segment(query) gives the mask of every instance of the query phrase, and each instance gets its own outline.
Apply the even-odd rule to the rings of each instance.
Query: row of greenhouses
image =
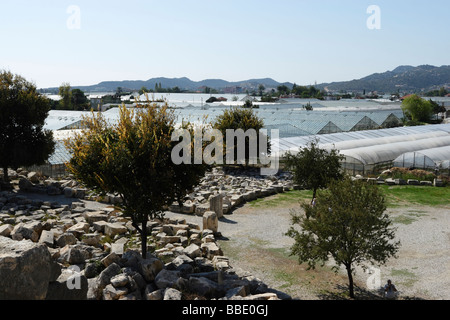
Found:
[[[278,150],[277,156],[281,158],[287,153],[294,153],[314,142],[318,144],[320,148],[330,150],[334,149],[344,156],[343,167],[354,174],[375,172],[392,166],[433,170],[448,170],[450,158],[450,124],[443,124],[439,125],[432,125],[374,130],[354,132],[348,132],[324,135],[314,135],[301,137],[283,138],[273,142],[272,150]]]

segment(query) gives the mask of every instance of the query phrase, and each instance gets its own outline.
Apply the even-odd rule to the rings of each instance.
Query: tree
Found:
[[[429,122],[432,116],[433,112],[433,106],[429,101],[425,100],[414,94],[404,99],[401,107],[406,117],[410,119],[415,122]]]
[[[340,266],[345,266],[349,282],[349,296],[355,299],[353,275],[355,271],[355,266],[359,265],[365,268],[369,264],[384,265],[390,257],[394,256],[400,247],[400,241],[394,242],[395,234],[395,229],[391,227],[392,223],[388,215],[384,213],[386,209],[385,200],[378,187],[361,181],[352,181],[348,178],[331,182],[328,190],[319,192],[315,206],[307,204],[302,204],[305,214],[292,213],[292,226],[286,234],[296,241],[291,248],[291,254],[298,256],[299,263],[308,263],[308,269],[314,269],[318,262],[323,266],[332,257],[336,265],[332,268],[337,272]],[[300,225],[301,231],[294,227],[295,225]]]
[[[73,109],[72,104],[72,92],[71,87],[69,83],[63,83],[59,88],[59,95],[61,96],[60,105],[60,109],[65,110],[71,110]]]
[[[263,94],[265,90],[265,86],[261,84],[259,84],[258,88],[259,92],[259,96],[263,96]]]
[[[119,205],[125,215],[131,217],[133,225],[141,236],[142,256],[146,258],[147,248],[147,220],[163,216],[163,211],[166,206],[172,204],[175,199],[182,199],[185,194],[190,191],[204,174],[204,167],[196,167],[188,165],[177,167],[171,159],[171,152],[176,142],[171,141],[171,136],[174,131],[175,119],[174,113],[170,111],[167,104],[162,107],[148,103],[135,109],[128,109],[124,106],[120,107],[120,116],[116,124],[109,124],[100,112],[84,120],[87,128],[66,142],[66,146],[73,155],[67,166],[71,173],[86,186],[103,194],[108,193],[118,194],[121,198],[123,203]]]
[[[242,129],[244,133],[249,131],[250,129],[254,129],[256,134],[256,141],[258,148],[257,153],[260,153],[259,146],[260,130],[265,126],[263,120],[257,116],[253,110],[253,107],[248,108],[242,107],[236,107],[224,110],[223,114],[219,115],[211,124],[212,128],[220,130],[224,139],[227,135],[227,129],[237,130]],[[250,155],[250,137],[245,137],[245,165],[249,165]],[[236,142],[234,145],[234,161],[242,159],[238,159],[237,144]],[[224,155],[226,154],[225,149],[228,149],[224,140]],[[269,145],[268,152],[270,152],[270,143]],[[238,138],[234,138],[235,142]],[[250,104],[253,105],[251,102],[250,100]]]
[[[277,88],[279,95],[286,95],[290,94],[290,89],[285,85],[279,85]]]
[[[444,105],[440,105],[440,104],[433,100],[429,99],[430,104],[432,105],[433,113],[436,117],[436,120],[438,120],[438,114],[441,113],[445,113],[446,111],[446,107],[445,109]]]
[[[8,167],[16,169],[22,166],[27,166],[44,164],[50,155],[54,152],[55,144],[53,140],[53,135],[51,131],[43,129],[45,122],[51,107],[49,99],[38,93],[35,85],[27,81],[21,76],[12,74],[11,72],[1,71],[0,77],[0,165],[3,169],[4,175],[4,182],[9,185]]]
[[[300,149],[297,154],[288,153],[286,156],[286,167],[293,172],[293,179],[295,183],[308,189],[313,189],[313,198],[315,198],[318,188],[326,188],[331,181],[338,180],[343,178],[343,174],[341,170],[341,160],[343,160],[343,156],[336,150],[327,151],[327,150],[318,148],[318,140],[312,141],[305,147]]]
[[[307,111],[313,111],[313,108],[311,104],[310,103],[309,101],[307,104],[303,106],[303,110],[304,109]]]
[[[90,102],[82,90],[78,89],[72,89],[71,94],[71,102],[73,109],[73,110],[80,111],[87,110],[90,106]]]

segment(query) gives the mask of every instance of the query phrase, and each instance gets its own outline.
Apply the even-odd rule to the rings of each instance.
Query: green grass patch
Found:
[[[418,213],[418,211],[409,211],[408,213],[397,216],[392,219],[393,222],[399,224],[403,224],[408,225],[418,220],[417,218],[424,217],[422,216],[427,216],[426,214]]]
[[[313,192],[310,190],[293,190],[277,194],[269,197],[256,199],[248,203],[251,208],[266,208],[283,207],[295,205],[299,205],[305,201],[311,201]]]
[[[386,197],[387,207],[400,207],[412,204],[417,204],[427,206],[446,206],[450,205],[450,187],[439,187],[417,186],[390,186],[384,185],[380,187]]]
[[[396,288],[400,290],[399,285],[407,287],[412,287],[417,280],[418,282],[417,275],[405,269],[399,269],[401,270],[393,269],[391,271],[391,276],[394,278],[398,278],[398,280],[396,281],[393,280],[394,286],[397,282]]]

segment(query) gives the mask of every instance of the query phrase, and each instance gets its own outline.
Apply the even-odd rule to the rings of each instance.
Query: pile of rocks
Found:
[[[185,197],[184,202],[181,206],[177,203],[172,204],[168,209],[173,212],[201,215],[208,211],[214,211],[220,219],[224,214],[231,213],[233,209],[245,203],[262,197],[266,197],[289,190],[299,188],[292,181],[292,175],[287,172],[280,172],[275,176],[260,176],[260,169],[230,169],[214,168],[211,173],[207,173],[193,192]]]
[[[259,168],[233,168],[235,169],[217,167],[203,177],[193,192],[186,196],[182,204],[175,203],[166,209],[173,212],[180,213],[202,215],[208,211],[213,211],[221,217],[246,202],[297,188],[293,183],[291,172],[280,172],[274,176],[261,176]],[[12,184],[15,188],[25,192],[38,193],[50,195],[64,195],[68,198],[75,198],[111,204],[119,204],[123,200],[117,195],[113,194],[99,195],[81,186],[74,180],[68,177],[58,180],[42,176],[35,172],[29,172],[21,168],[16,171],[10,169],[9,174],[12,180]]]
[[[216,240],[220,235],[217,228],[218,216],[213,212],[205,212],[202,229],[198,224],[187,223],[182,217],[150,221],[147,228],[149,236],[147,260],[142,258],[139,249],[141,245],[139,236],[129,219],[111,206],[96,210],[86,208],[85,202],[76,200],[69,205],[61,205],[56,202],[33,200],[14,192],[4,191],[0,193],[0,293],[0,299],[103,299],[107,300],[130,299],[170,300],[177,299],[289,299],[288,295],[269,288],[260,280],[230,266],[228,258],[224,256]]]
[[[10,188],[30,193],[44,194],[53,196],[60,195],[64,195],[69,198],[75,198],[84,199],[88,194],[88,190],[79,186],[78,182],[68,177],[58,180],[44,176],[34,171],[30,171],[20,168],[16,171],[8,168],[8,175],[11,181]],[[0,178],[4,176],[0,173]]]

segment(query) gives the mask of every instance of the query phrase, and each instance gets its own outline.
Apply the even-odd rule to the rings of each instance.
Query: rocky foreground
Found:
[[[207,175],[193,193],[187,196],[182,206],[175,204],[166,209],[186,214],[195,214],[203,216],[203,226],[187,223],[182,215],[176,218],[155,220],[148,223],[148,258],[143,259],[140,252],[141,244],[139,234],[132,225],[131,220],[111,205],[96,209],[86,208],[86,200],[101,200],[110,204],[119,203],[121,199],[114,195],[101,198],[78,186],[76,182],[70,179],[55,180],[42,178],[26,171],[10,172],[17,190],[0,192],[0,299],[97,300],[190,300],[198,299],[247,300],[290,299],[289,295],[270,288],[262,281],[245,271],[232,267],[215,240],[221,237],[218,225],[220,217],[247,201],[285,191],[293,187],[286,173],[276,177],[260,177],[256,171],[246,175],[216,170]],[[18,194],[18,190],[49,195],[62,195],[73,200],[69,206],[54,201],[31,200],[26,194]]]

